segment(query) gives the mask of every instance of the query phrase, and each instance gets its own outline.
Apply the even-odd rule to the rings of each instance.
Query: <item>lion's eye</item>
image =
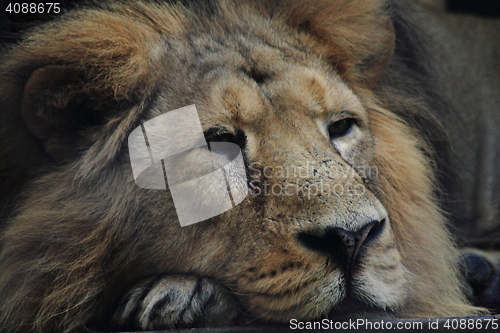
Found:
[[[236,139],[236,137],[234,134],[230,133],[219,133],[221,134],[216,134],[206,137],[207,141],[212,142],[226,142],[235,143]]]
[[[328,132],[331,140],[332,139],[337,138],[345,135],[349,133],[351,130],[355,122],[355,118],[346,118],[341,120],[340,120],[333,123],[328,127]]]
[[[243,151],[246,144],[246,135],[240,130],[236,132],[236,134],[231,133],[226,131],[219,128],[213,128],[204,132],[205,137],[207,142],[225,142],[234,143],[238,145]],[[224,153],[223,151],[219,153]]]

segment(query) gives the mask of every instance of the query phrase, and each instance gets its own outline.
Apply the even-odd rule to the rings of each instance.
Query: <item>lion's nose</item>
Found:
[[[327,229],[321,237],[308,233],[300,233],[298,236],[299,241],[305,246],[311,250],[320,252],[330,256],[333,260],[337,262],[346,270],[350,270],[358,257],[360,252],[365,245],[377,239],[382,232],[385,226],[385,219],[378,221],[372,221],[366,224],[361,228],[355,231],[349,230],[343,228],[337,227]]]

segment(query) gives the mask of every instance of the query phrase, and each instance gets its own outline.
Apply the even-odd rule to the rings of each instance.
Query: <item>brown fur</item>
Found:
[[[461,293],[455,265],[458,255],[436,202],[433,163],[424,152],[429,148],[419,134],[388,108],[388,101],[401,100],[416,113],[425,113],[425,104],[373,89],[384,72],[394,48],[394,30],[379,0],[305,1],[281,1],[235,2],[221,1],[216,18],[204,19],[179,6],[126,2],[72,12],[29,33],[23,42],[5,54],[0,71],[0,103],[11,128],[2,128],[1,138],[11,140],[1,152],[2,160],[13,161],[2,165],[3,184],[26,187],[3,231],[0,261],[0,324],[3,332],[40,331],[79,331],[102,326],[120,295],[137,281],[155,274],[180,273],[208,276],[227,286],[254,315],[270,321],[285,321],[292,317],[312,320],[326,314],[336,302],[322,299],[322,291],[334,291],[324,278],[324,257],[298,246],[294,235],[346,216],[351,209],[361,216],[372,214],[367,207],[372,205],[380,215],[384,206],[390,221],[379,245],[370,246],[375,261],[394,242],[397,269],[384,268],[387,276],[394,274],[394,289],[377,298],[376,286],[361,293],[378,306],[390,305],[398,317],[457,316],[477,314],[482,310],[469,305]],[[140,123],[169,110],[197,103],[204,130],[219,124],[234,123],[248,131],[248,159],[272,166],[301,166],[308,157],[331,167],[341,165],[356,169],[336,155],[330,145],[303,113],[313,94],[323,109],[352,105],[359,108],[360,128],[365,134],[351,161],[378,167],[378,179],[362,180],[358,174],[351,179],[357,184],[367,183],[368,193],[354,203],[332,196],[324,202],[300,197],[257,197],[210,221],[183,228],[176,221],[168,192],[143,190],[135,186],[124,147],[128,133]],[[202,49],[205,40],[222,41],[229,51],[213,61],[221,68],[213,82],[192,76],[183,66],[192,57],[186,42],[190,35],[200,38],[191,42]],[[64,132],[69,104],[76,100],[97,120],[76,135]],[[253,82],[235,72],[239,68],[261,71],[272,79],[261,93]],[[252,47],[256,70],[233,51],[241,40]],[[261,37],[274,43],[288,58],[256,43]],[[272,185],[305,181],[296,177],[265,179]],[[19,146],[38,155],[13,159]],[[321,174],[307,180],[314,183],[327,178]],[[33,167],[40,169],[40,175],[32,175]]]

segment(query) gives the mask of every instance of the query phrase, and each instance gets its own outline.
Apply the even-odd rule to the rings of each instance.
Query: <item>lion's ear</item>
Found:
[[[280,14],[285,16],[290,25],[311,35],[320,42],[312,46],[322,59],[326,59],[335,66],[341,76],[347,81],[365,85],[372,88],[376,85],[384,73],[392,57],[395,46],[395,34],[392,21],[383,0],[339,0],[335,1],[323,0],[285,0]]]
[[[395,47],[395,33],[392,21],[388,20],[384,23],[382,23],[381,35],[377,46],[374,50],[373,54],[362,61],[364,64],[360,66],[361,76],[369,87],[371,88],[375,87],[387,69],[394,53]]]
[[[58,65],[48,65],[34,71],[29,78],[25,86],[21,106],[21,113],[27,129],[34,136],[50,155],[56,158],[64,158],[65,152],[74,140],[77,133],[83,128],[98,124],[98,119],[85,107],[86,97],[81,93],[84,80],[83,75],[75,67]]]

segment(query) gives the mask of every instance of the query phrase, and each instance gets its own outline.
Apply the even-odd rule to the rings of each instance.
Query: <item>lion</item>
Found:
[[[187,0],[161,3],[144,1],[111,1],[79,7],[26,33],[22,41],[4,52],[0,67],[2,216],[0,266],[0,326],[2,332],[81,332],[89,330],[150,330],[237,325],[350,318],[413,318],[481,315],[498,308],[497,255],[499,237],[495,126],[499,121],[499,42],[487,32],[499,31],[497,22],[423,11],[410,2],[373,0],[213,0],[200,2]],[[149,189],[138,186],[132,170],[129,137],[133,131],[154,118],[195,104],[205,141],[236,144],[244,161],[247,192],[245,199],[227,211],[197,223],[181,227],[171,189]],[[218,205],[220,186],[214,183],[198,190]],[[178,157],[185,163],[197,163],[192,154]],[[147,134],[157,140],[161,131]],[[466,281],[473,283],[469,296]],[[460,255],[467,253],[461,267]]]

